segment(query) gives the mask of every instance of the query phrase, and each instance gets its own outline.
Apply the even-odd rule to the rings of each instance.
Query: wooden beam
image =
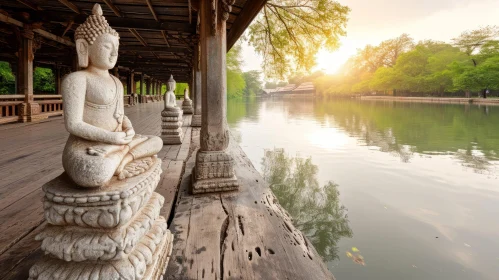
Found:
[[[253,0],[251,1],[247,1],[245,5],[239,14],[239,15],[233,23],[227,35],[227,51],[229,51],[239,38],[244,32],[263,7],[266,4],[267,0]]]
[[[147,47],[148,45],[147,43],[135,29],[129,29],[129,30],[137,39],[144,47]]]
[[[73,11],[78,14],[81,14],[82,13],[80,9],[74,4],[72,3],[68,0],[57,0],[61,3]]]
[[[158,16],[157,15],[153,8],[151,1],[152,0],[146,0],[146,2],[152,14],[155,19],[155,20],[159,22]]]
[[[113,11],[115,15],[119,17],[123,17],[123,15],[121,11],[110,1],[112,0],[103,0],[104,3]]]
[[[148,52],[164,52],[183,53],[187,53],[190,51],[189,50],[185,48],[175,47],[154,47],[148,46],[150,47],[138,46],[123,46],[118,50],[123,51],[127,51]]]
[[[190,33],[195,33],[195,26],[185,22],[184,23],[178,22],[158,22],[154,20],[116,17],[107,17],[108,23],[114,28],[131,28],[139,30],[155,30],[159,31],[163,30]],[[42,11],[36,12],[44,21],[51,22],[67,22],[71,20],[78,24],[84,23],[87,17],[87,15],[64,12]]]
[[[70,41],[55,35],[46,31],[42,29],[36,28],[38,29],[33,29],[33,33],[34,32],[45,38],[52,40],[65,45],[74,47],[75,45],[74,43]],[[2,22],[14,25],[22,28],[24,27],[24,23],[23,23],[3,14],[0,14],[0,22]]]
[[[67,32],[68,31],[70,30],[74,22],[72,21],[73,20],[69,21],[62,35],[63,38],[64,36]]]
[[[18,0],[16,1],[36,11],[39,11],[44,10],[38,6],[34,3],[29,0]]]

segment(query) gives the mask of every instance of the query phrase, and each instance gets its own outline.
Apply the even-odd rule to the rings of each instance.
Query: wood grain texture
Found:
[[[191,173],[195,163],[195,151],[188,159],[180,188],[177,207],[170,228],[175,237],[173,252],[165,277],[167,279],[335,279],[327,269],[319,255],[304,235],[293,226],[291,218],[281,206],[265,181],[253,166],[240,147],[232,139],[229,149],[236,162],[236,173],[240,183],[240,188],[238,192],[191,196],[187,191],[191,178]],[[193,130],[191,148],[198,147],[199,136],[198,131]]]

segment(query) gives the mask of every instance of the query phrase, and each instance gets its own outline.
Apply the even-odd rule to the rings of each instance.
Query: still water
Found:
[[[499,279],[499,107],[485,106],[373,102],[348,100],[321,101],[304,98],[258,99],[228,102],[228,116],[231,130],[254,165],[272,185],[273,190],[280,202],[294,218],[295,224],[306,233],[338,280],[367,279],[422,279],[426,280],[457,279]]]

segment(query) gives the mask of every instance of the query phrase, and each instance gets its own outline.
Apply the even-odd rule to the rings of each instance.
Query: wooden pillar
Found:
[[[226,83],[226,21],[229,16],[231,0],[213,0],[211,1],[202,1],[200,10],[201,16],[201,62],[202,84],[202,123],[200,135],[200,149],[196,156],[196,164],[193,171],[193,182],[191,188],[192,193],[200,193],[237,190],[239,184],[234,172],[234,160],[227,150],[230,141],[226,113],[227,88]],[[214,3],[215,11],[211,10]]]
[[[140,88],[139,92],[140,96],[139,96],[137,101],[141,103],[143,103],[144,93],[143,87],[144,83],[144,73],[141,73],[140,78],[140,83],[139,81]]]
[[[149,102],[149,98],[151,97],[149,97],[151,94],[151,78],[148,78],[146,81],[146,90],[147,98],[146,96],[145,101],[146,103]]]
[[[201,118],[202,90],[201,72],[200,57],[200,43],[195,47],[193,60],[192,79],[192,84],[191,95],[194,100],[194,113],[192,117],[191,126],[194,127],[201,127]]]
[[[58,63],[54,68],[55,78],[55,93],[56,95],[60,95],[62,94],[61,89],[61,78],[62,74],[61,67]]]
[[[34,50],[34,32],[29,28],[24,28],[21,32],[20,45],[18,59],[19,59],[18,66],[18,94],[21,94],[25,96],[24,101],[19,107],[19,120],[23,122],[30,122],[44,118],[38,115],[42,112],[39,104],[34,102],[33,83],[33,72]]]
[[[116,66],[113,70],[113,75],[120,80],[119,71],[118,67]]]

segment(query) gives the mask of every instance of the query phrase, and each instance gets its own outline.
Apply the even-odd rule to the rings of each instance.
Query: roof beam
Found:
[[[113,11],[115,15],[119,17],[123,17],[123,15],[121,11],[110,1],[112,0],[103,0],[104,3]]]
[[[158,23],[159,21],[159,19],[156,13],[153,8],[151,1],[152,0],[146,0],[146,2],[153,16]]]
[[[148,46],[147,42],[143,39],[141,35],[134,29],[129,29],[129,30],[143,46],[146,47]]]
[[[74,43],[70,41],[55,35],[44,30],[42,29],[36,28],[32,31],[43,37],[57,42],[68,46],[74,47],[75,45]],[[24,27],[24,23],[23,23],[3,14],[0,14],[0,22],[4,22],[6,23],[15,25],[22,28]]]
[[[31,0],[18,0],[16,1],[36,11],[39,11],[44,10],[38,6],[30,1]]]
[[[72,3],[68,0],[57,0],[61,3],[73,11],[78,14],[81,14],[82,13],[80,9],[74,4]]]
[[[227,36],[227,50],[228,52],[244,32],[265,4],[266,4],[267,0],[250,0],[252,1],[247,1],[243,8],[236,19],[233,23]]]
[[[173,47],[155,47],[147,46],[149,47],[139,46],[123,46],[118,49],[121,51],[127,51],[148,52],[166,52],[181,53],[185,53],[189,52],[189,50],[185,48]]]

